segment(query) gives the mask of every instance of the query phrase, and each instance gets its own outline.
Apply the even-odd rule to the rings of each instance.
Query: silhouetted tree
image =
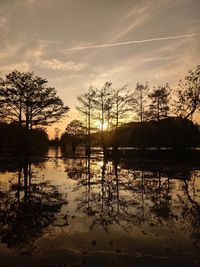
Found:
[[[84,135],[85,135],[85,126],[84,128],[83,123],[78,120],[74,120],[72,121],[67,125],[66,129],[66,133],[68,133],[69,135],[76,136],[80,136],[80,137]]]
[[[196,69],[194,71],[190,70],[184,80],[184,81],[180,80],[179,87],[177,94],[178,101],[175,101],[175,105],[176,105],[175,109],[175,113],[184,118],[188,118],[193,115],[196,111],[200,112],[200,65],[198,65]]]
[[[200,134],[198,125],[193,124],[190,120],[186,119],[169,117],[170,118],[163,119],[158,122],[157,121],[137,122],[133,122],[127,123],[118,128],[118,141],[120,146],[125,146],[145,148],[157,146],[159,140],[161,147],[168,147],[172,148],[177,151],[182,151],[186,149],[199,146],[200,142]]]
[[[127,87],[125,86],[122,87],[118,89],[115,89],[113,90],[111,96],[112,110],[111,108],[113,124],[115,128],[114,149],[117,149],[118,145],[118,129],[123,122],[127,116],[127,114],[130,110],[130,106],[129,105],[132,99],[132,95],[128,92],[126,91]]]
[[[111,110],[112,106],[111,99],[111,87],[112,83],[108,82],[107,81],[101,89],[96,89],[93,101],[95,109],[95,117],[100,123],[100,127],[101,131],[103,131],[106,123],[109,124],[111,117]],[[109,127],[109,125],[106,126]]]
[[[95,116],[96,120],[98,120],[100,124],[101,137],[101,141],[104,153],[106,153],[106,145],[105,141],[104,128],[107,123],[107,125],[108,129],[110,127],[111,111],[112,107],[111,96],[111,87],[112,83],[108,82],[106,82],[102,88],[95,91],[95,95],[93,99],[93,101],[95,108]]]
[[[95,93],[95,89],[91,86],[90,86],[87,92],[77,97],[77,99],[79,103],[80,104],[76,107],[79,112],[85,117],[85,125],[87,137],[86,150],[86,154],[90,154],[91,139],[90,137],[92,129],[92,120],[93,116],[92,112],[93,106],[93,100]]]
[[[165,86],[159,86],[158,88],[154,88],[153,92],[150,94],[149,95],[150,100],[151,102],[149,108],[149,118],[159,121],[162,119],[167,117],[168,116],[169,108],[169,101],[170,89],[167,83]]]
[[[5,117],[5,112],[3,108],[4,104],[3,106],[3,100],[0,94],[0,120],[3,121]],[[1,77],[0,79],[0,85],[4,84],[3,83],[3,81]]]
[[[133,97],[131,103],[130,101],[130,106],[132,107],[136,120],[141,122],[145,121],[147,114],[146,114],[148,98],[148,94],[149,88],[147,84],[145,85],[137,83],[136,86],[136,87],[133,93]]]
[[[29,130],[28,135],[25,127],[21,128],[18,124],[14,123],[9,124],[5,123],[0,123],[0,154],[3,155],[8,156],[9,154],[16,155],[22,154],[31,155],[42,155],[46,153],[48,141],[48,136],[44,129],[38,128]]]
[[[72,120],[67,126],[65,132],[61,137],[61,143],[64,148],[67,144],[71,146],[72,148],[73,155],[75,156],[76,150],[77,145],[83,144],[85,141],[85,128],[83,124],[83,123],[78,120]]]
[[[69,109],[67,106],[64,106],[63,102],[57,95],[55,88],[47,87],[47,80],[34,75],[34,72],[20,72],[16,70],[5,76],[7,77],[3,80],[1,80],[0,87],[0,102],[3,107],[3,113],[7,121],[18,122],[21,126],[25,126],[28,131],[35,125],[47,125],[56,121],[62,117]]]

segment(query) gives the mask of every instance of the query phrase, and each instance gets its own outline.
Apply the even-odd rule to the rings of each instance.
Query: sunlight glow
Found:
[[[95,124],[95,126],[99,129],[101,129],[102,125],[100,121],[97,121]],[[103,125],[103,130],[107,130],[108,128],[108,124],[106,121]]]

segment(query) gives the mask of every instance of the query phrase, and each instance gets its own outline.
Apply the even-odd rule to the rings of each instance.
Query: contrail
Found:
[[[70,50],[78,50],[87,49],[102,48],[113,47],[117,46],[133,44],[144,43],[159,41],[168,40],[181,39],[183,38],[196,37],[200,36],[200,33],[194,33],[192,34],[187,34],[174,36],[162,37],[147,39],[139,40],[135,40],[123,42],[114,43],[100,44],[87,46],[83,46],[71,48],[68,49]]]

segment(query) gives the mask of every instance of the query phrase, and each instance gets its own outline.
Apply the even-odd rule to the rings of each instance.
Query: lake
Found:
[[[6,267],[11,266],[46,266],[51,267],[108,266],[200,266],[200,162],[196,162],[141,159],[104,160],[101,151],[92,154],[90,158],[70,158],[64,157],[59,149],[50,148],[47,156],[39,159],[25,159],[18,161],[14,159],[0,161],[0,266]]]

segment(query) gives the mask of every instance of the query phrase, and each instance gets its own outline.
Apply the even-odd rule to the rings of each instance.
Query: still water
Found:
[[[100,153],[94,155],[90,158],[66,158],[61,156],[60,151],[52,148],[49,152],[47,157],[37,160],[17,162],[13,160],[0,162],[0,266],[47,266],[51,267],[106,266],[200,266],[200,163],[187,163],[144,160],[123,160],[105,161]]]

